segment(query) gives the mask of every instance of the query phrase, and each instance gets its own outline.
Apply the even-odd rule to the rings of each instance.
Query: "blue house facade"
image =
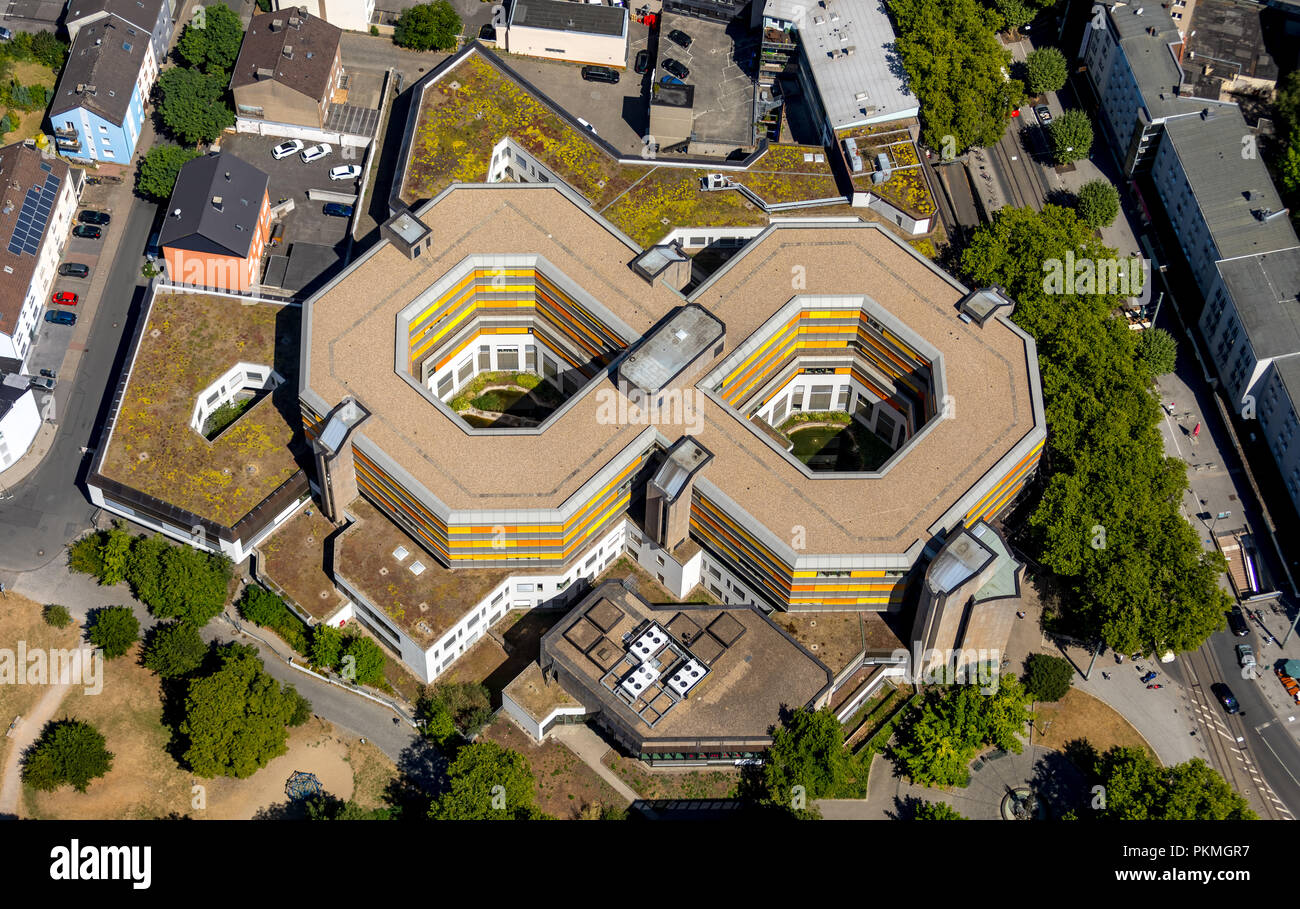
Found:
[[[131,164],[144,121],[146,100],[158,73],[158,61],[155,56],[152,33],[136,26],[116,15],[107,15],[80,27],[73,41],[68,60],[56,89],[49,116],[58,151],[68,158],[106,163]]]

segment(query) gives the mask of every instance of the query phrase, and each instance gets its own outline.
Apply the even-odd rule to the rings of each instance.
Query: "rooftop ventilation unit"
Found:
[[[708,671],[702,664],[692,658],[668,679],[667,685],[679,695],[684,696],[699,682],[704,678]]]
[[[270,25],[270,29],[272,32],[276,32],[282,29],[284,25],[284,20],[279,18],[272,20]]]
[[[733,184],[731,180],[727,175],[720,173],[711,173],[700,179],[700,187],[702,191],[718,191],[732,188]]]
[[[215,210],[219,212],[223,211],[224,205],[223,197],[221,196],[214,195],[211,201]]]
[[[872,183],[879,184],[888,180],[892,174],[892,169],[889,158],[885,153],[882,152],[876,155],[876,164],[877,168],[872,175]]]
[[[631,656],[644,663],[655,656],[667,643],[667,633],[655,622],[635,640],[630,649]]]
[[[635,667],[620,683],[620,688],[628,695],[635,699],[643,695],[656,680],[659,676],[659,671],[644,664]]]
[[[293,46],[289,45],[285,45],[283,49],[283,56],[288,59],[293,59]]]
[[[852,173],[857,174],[862,173],[865,169],[864,161],[857,147],[855,138],[851,137],[843,140],[843,145]]]

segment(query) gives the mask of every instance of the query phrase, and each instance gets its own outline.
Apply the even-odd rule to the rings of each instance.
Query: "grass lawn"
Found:
[[[33,61],[18,61],[11,64],[10,78],[24,85],[40,85],[52,90],[56,84],[57,74],[49,68]],[[29,112],[23,112],[13,108],[11,112],[18,121],[17,127],[0,139],[0,143],[5,145],[35,137],[41,131],[45,116],[45,107]],[[5,112],[0,109],[0,117]]]
[[[611,769],[631,788],[644,799],[715,799],[735,797],[741,771],[734,769],[684,770],[648,768],[643,762],[620,755],[611,749],[601,761]]]
[[[284,783],[295,769],[316,773],[327,791],[343,799],[355,796],[367,808],[382,804],[379,795],[397,770],[391,761],[372,745],[362,745],[354,736],[337,732],[331,724],[314,718],[290,732],[287,752],[247,779],[200,779],[181,768],[166,749],[172,733],[162,722],[162,706],[157,678],[137,663],[139,644],[128,655],[105,663],[103,691],[89,696],[79,686],[70,690],[58,714],[90,722],[104,735],[115,760],[109,774],[91,783],[85,794],[64,787],[52,793],[23,789],[23,815],[39,819],[148,819],[177,814],[199,819],[248,819],[285,802]]]
[[[1104,702],[1076,688],[1071,688],[1060,702],[1036,702],[1032,708],[1036,716],[1034,742],[1059,751],[1071,740],[1085,738],[1095,746],[1100,753],[1116,745],[1144,749],[1159,763],[1158,758],[1140,734],[1125,718]],[[1048,721],[1050,725],[1045,735],[1038,733]]]
[[[626,807],[627,803],[611,786],[564,745],[553,740],[537,745],[507,718],[501,716],[482,733],[486,738],[522,754],[528,762],[536,782],[537,802],[543,811],[559,819],[577,819],[584,806],[596,803],[606,806]]]

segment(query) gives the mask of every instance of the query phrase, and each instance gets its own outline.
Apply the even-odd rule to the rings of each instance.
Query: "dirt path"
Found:
[[[0,816],[10,815],[17,818],[21,791],[19,764],[23,751],[33,744],[46,724],[55,714],[72,684],[58,684],[50,687],[27,715],[23,717],[21,724],[9,741],[11,746],[6,758],[0,783]]]

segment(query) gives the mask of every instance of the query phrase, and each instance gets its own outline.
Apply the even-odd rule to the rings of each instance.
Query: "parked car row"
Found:
[[[314,163],[333,153],[333,146],[327,143],[321,143],[305,148],[302,140],[292,139],[275,146],[272,150],[272,155],[277,161],[298,154],[303,163]],[[335,180],[351,180],[360,176],[362,169],[360,165],[352,164],[337,166],[330,171],[330,179]]]

